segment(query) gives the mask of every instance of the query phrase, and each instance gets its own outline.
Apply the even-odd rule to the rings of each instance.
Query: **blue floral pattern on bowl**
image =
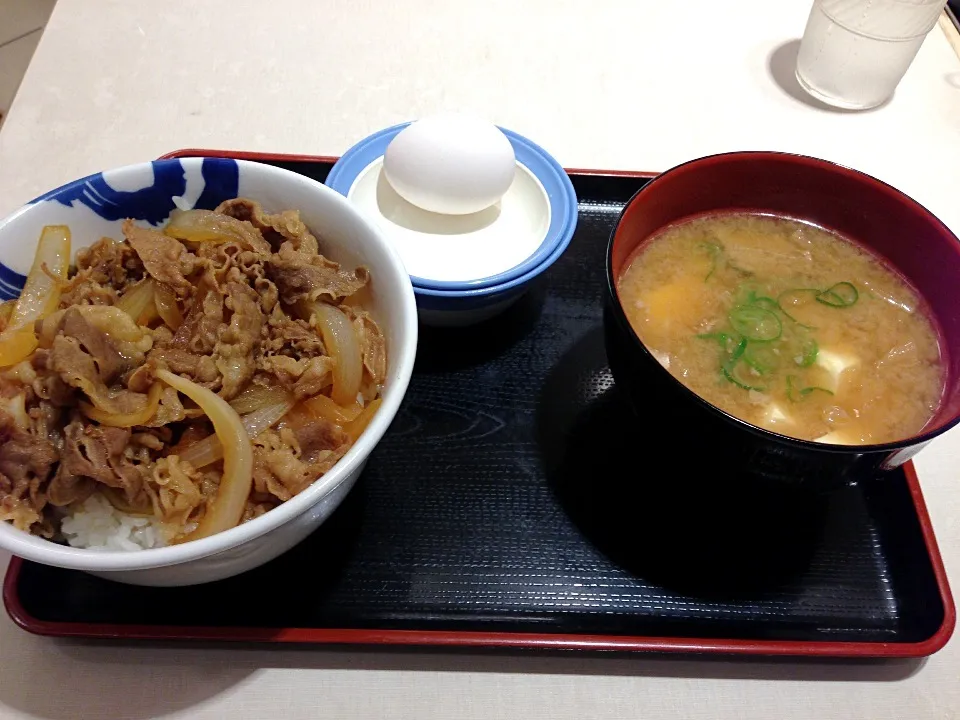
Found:
[[[90,245],[103,237],[122,238],[121,223],[127,217],[146,225],[157,226],[165,222],[171,211],[178,207],[214,209],[221,201],[239,196],[242,183],[242,166],[233,160],[218,158],[186,158],[148,162],[99,173],[69,183],[40,196],[0,222],[0,300],[12,299],[19,295],[32,262],[37,240],[44,225],[61,224],[70,226],[74,250]]]

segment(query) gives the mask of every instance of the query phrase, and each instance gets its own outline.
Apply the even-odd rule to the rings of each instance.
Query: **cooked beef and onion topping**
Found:
[[[125,221],[122,241],[105,238],[77,253],[75,268],[69,268],[70,234],[66,226],[45,227],[21,298],[0,305],[0,518],[25,531],[74,546],[133,550],[206,537],[261,515],[304,490],[342,457],[376,413],[386,370],[385,340],[378,326],[363,307],[370,275],[364,267],[350,271],[320,254],[317,241],[293,209],[269,215],[254,201],[237,197],[211,210],[174,211],[162,232]]]

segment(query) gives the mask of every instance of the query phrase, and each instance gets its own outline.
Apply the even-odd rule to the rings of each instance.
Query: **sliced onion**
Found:
[[[89,418],[103,425],[114,427],[131,427],[144,424],[154,417],[158,409],[162,388],[162,383],[154,383],[148,391],[147,404],[145,408],[137,412],[125,414],[111,414],[82,401],[79,404],[81,412]]]
[[[12,311],[8,327],[19,328],[33,324],[35,320],[53,312],[59,304],[60,292],[60,284],[66,282],[70,258],[71,234],[67,225],[44,226],[39,240],[33,264],[25,283],[23,290]]]
[[[29,357],[38,345],[37,336],[30,327],[0,334],[0,368],[14,365]]]
[[[70,259],[71,237],[69,227],[61,225],[44,226],[39,240],[33,263],[23,289],[12,310],[6,328],[0,335],[0,366],[13,365],[29,356],[38,345],[34,330],[35,322],[54,312],[59,304],[62,283],[66,283]]]
[[[160,317],[157,308],[156,302],[151,302],[137,319],[137,323],[142,326],[148,326]]]
[[[153,278],[148,278],[128,290],[120,298],[115,306],[129,315],[135,322],[139,322],[141,318],[148,310],[153,303],[156,286]]]
[[[242,417],[241,421],[249,437],[256,438],[260,433],[276,424],[293,407],[294,401],[288,392],[285,398],[271,405],[263,407]],[[187,461],[195,468],[200,468],[220,460],[223,456],[223,447],[217,435],[213,434],[191,445],[184,451],[179,454],[181,460]]]
[[[165,284],[157,284],[155,290],[153,298],[157,313],[164,322],[171,330],[175,331],[179,328],[183,321],[183,317],[177,301],[175,293]]]
[[[25,397],[25,393],[20,393],[11,397],[0,398],[0,409],[12,418],[19,429],[26,432],[30,430],[30,418],[26,410]]]
[[[171,237],[190,242],[227,242],[237,239],[238,234],[231,231],[236,229],[229,225],[229,221],[237,222],[234,218],[214,213],[208,210],[197,209],[179,210],[172,211],[163,233]]]
[[[144,339],[144,329],[135,323],[130,315],[115,306],[91,305],[73,305],[89,323],[118,343],[137,343]],[[39,326],[38,336],[39,346],[47,348],[51,347],[59,325],[66,310],[59,310],[47,316]]]
[[[351,422],[343,426],[343,429],[353,442],[356,442],[375,415],[382,402],[382,398],[377,398],[364,408],[362,412]]]
[[[322,302],[315,302],[310,305],[310,313],[315,319],[327,351],[334,359],[332,399],[339,405],[346,407],[355,402],[362,379],[362,356],[359,341],[352,323],[340,309]]]
[[[200,209],[176,210],[171,213],[168,223],[164,229],[165,235],[189,242],[238,242],[260,253],[270,253],[271,249],[260,233],[252,226],[231,216]]]
[[[100,330],[112,340],[120,342],[129,342],[136,343],[143,339],[145,333],[144,328],[137,324],[130,315],[115,306],[89,305],[75,306],[82,316],[95,327]]]
[[[90,305],[88,306],[79,306],[78,309],[83,317],[113,340],[123,342],[138,342],[144,337],[144,329],[134,321],[130,315],[116,307],[106,306]]]
[[[328,396],[320,394],[302,401],[302,406],[315,417],[327,420],[335,424],[340,425],[353,421],[360,415],[363,409],[361,405],[354,400],[352,404],[346,407],[339,405]]]
[[[301,404],[296,404],[283,418],[281,423],[278,426],[292,429],[297,431],[308,426],[316,421],[316,416],[310,412]]]
[[[236,526],[240,522],[252,485],[253,452],[249,436],[238,414],[220,397],[190,380],[162,369],[156,372],[157,378],[193,400],[205,413],[212,423],[216,434],[223,447],[224,467],[216,497],[195,530],[180,538],[180,542],[200,539]]]
[[[0,303],[0,328],[6,328],[10,321],[14,307],[16,303],[16,300],[7,300]]]
[[[290,398],[290,393],[280,386],[265,386],[251,383],[247,388],[230,401],[230,405],[240,414],[244,415],[268,406],[284,402]]]
[[[250,437],[255,437],[278,422],[293,406],[295,401],[292,396],[288,395],[284,399],[272,405],[261,408],[244,416],[241,420]]]
[[[191,445],[184,451],[179,454],[180,459],[187,462],[192,466],[198,469],[217,461],[223,457],[223,448],[216,434],[212,434]]]

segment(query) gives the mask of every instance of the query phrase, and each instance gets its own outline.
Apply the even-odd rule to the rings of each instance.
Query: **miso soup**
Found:
[[[641,247],[618,282],[619,298],[631,324],[648,349],[672,375],[710,403],[747,422],[791,437],[847,445],[874,444],[901,440],[919,432],[932,417],[940,401],[944,373],[935,325],[918,294],[898,275],[867,252],[838,235],[801,222],[757,214],[728,214],[701,217],[668,228]]]

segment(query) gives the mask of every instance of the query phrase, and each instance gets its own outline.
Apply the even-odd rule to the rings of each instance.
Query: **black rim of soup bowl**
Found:
[[[821,490],[828,490],[866,480],[898,467],[918,453],[932,440],[960,423],[960,412],[947,420],[899,441],[868,445],[840,445],[800,439],[765,429],[734,416],[706,400],[673,376],[651,353],[632,326],[622,306],[614,266],[615,245],[627,214],[654,192],[665,178],[696,165],[706,165],[727,160],[785,161],[811,165],[827,172],[842,173],[862,183],[869,183],[919,210],[927,220],[940,226],[953,239],[960,255],[960,241],[941,220],[922,205],[897,189],[867,174],[836,163],[804,155],[767,151],[741,151],[706,156],[685,162],[659,174],[634,194],[622,209],[609,239],[606,256],[607,295],[604,311],[604,332],[608,358],[615,382],[623,387],[638,417],[661,410],[663,404],[668,404],[674,430],[679,422],[690,422],[702,433],[719,433],[709,451],[723,450],[715,463],[735,462],[738,470],[761,477]],[[705,214],[691,211],[646,235],[627,255],[632,258],[644,244],[668,227]],[[690,438],[689,447],[695,452],[705,435]],[[945,362],[944,393],[949,379],[949,367]],[[941,358],[948,350],[941,346]]]

